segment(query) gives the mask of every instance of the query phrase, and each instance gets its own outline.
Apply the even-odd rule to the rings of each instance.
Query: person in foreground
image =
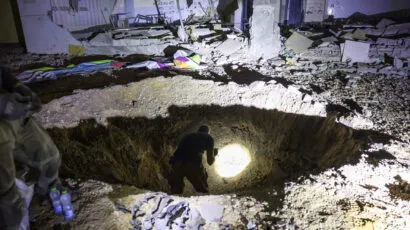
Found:
[[[13,77],[8,70],[0,66],[0,229],[15,230],[20,229],[29,228],[28,218],[23,218],[27,213],[27,208],[20,194],[15,182],[16,172],[14,160],[38,170],[38,181],[36,185],[36,191],[42,196],[47,196],[50,186],[59,183],[59,169],[61,162],[60,153],[49,135],[31,115],[35,112],[39,111],[41,107],[41,103],[37,95],[26,86]]]
[[[177,149],[174,153],[170,160],[170,164],[172,165],[171,174],[169,180],[172,194],[182,194],[184,187],[184,178],[186,177],[193,186],[197,192],[204,193],[209,193],[207,180],[208,176],[206,170],[203,165],[202,160],[204,153],[206,150],[207,162],[210,166],[214,163],[218,150],[214,148],[214,140],[210,134],[209,126],[202,125],[197,132],[188,134],[182,138]]]

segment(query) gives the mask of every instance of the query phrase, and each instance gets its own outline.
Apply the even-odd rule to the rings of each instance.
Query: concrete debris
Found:
[[[332,29],[329,29],[330,34],[331,33],[336,37],[340,37],[341,34],[342,36],[343,31],[341,30],[336,30],[336,31]]]
[[[385,55],[392,56],[390,57],[396,58],[394,57],[401,58],[410,58],[410,37],[405,37],[407,38],[390,39],[386,38],[378,38],[377,41],[372,44],[370,51],[369,56],[373,58],[377,58],[384,59]]]
[[[222,219],[224,211],[224,206],[210,203],[205,203],[201,205],[201,212],[204,218],[207,222],[220,222]]]
[[[371,73],[375,74],[379,72],[378,67],[372,66],[370,66],[364,63],[358,63],[357,72],[362,73]]]
[[[250,47],[249,54],[256,58],[261,58],[268,59],[272,58],[277,57],[279,53],[281,48],[280,37],[280,29],[275,20],[275,7],[269,4],[263,5],[254,5],[253,9],[253,13],[250,24],[251,25],[250,34]]]
[[[383,29],[388,28],[386,27],[392,24],[395,24],[395,21],[394,21],[387,19],[382,19],[376,26],[376,28],[380,28]]]
[[[406,23],[402,24],[397,24],[389,25],[386,29],[386,30],[383,34],[383,36],[387,37],[400,35],[409,34],[410,36],[410,23]]]
[[[342,36],[341,37],[345,39],[354,40],[365,40],[367,39],[366,34],[366,32],[364,30],[360,29],[356,29],[354,33],[349,33],[345,34]]]
[[[329,36],[329,37],[322,38],[321,40],[324,42],[332,42],[333,43],[338,41],[338,39],[337,38],[333,36]]]
[[[113,44],[112,34],[110,33],[99,33],[98,35],[93,38],[93,39],[89,41],[89,45],[92,46],[112,46]]]
[[[159,29],[151,29],[146,31],[145,30],[145,35],[150,38],[156,37],[160,37],[165,36],[172,35],[172,32],[170,30],[162,29],[163,30]]]
[[[186,32],[184,28],[181,25],[179,28],[178,26],[178,30],[177,32],[178,36],[182,42],[187,42],[189,37]]]
[[[241,49],[244,44],[238,40],[236,39],[231,39],[229,38],[223,42],[223,43],[214,49],[218,50],[221,54],[228,56],[236,52]]]
[[[157,28],[155,29],[151,28],[149,29],[119,29],[112,32],[113,36],[112,35],[113,39],[117,39],[132,38],[151,38],[162,37],[170,35],[172,35],[172,31],[162,28]]]
[[[294,50],[295,52],[300,53],[306,50],[312,45],[314,41],[307,38],[300,34],[301,33],[294,32],[288,40],[286,41],[285,46],[290,49]]]
[[[368,24],[352,24],[350,25],[348,24],[344,25],[343,24],[343,28],[346,32],[347,30],[345,29],[349,29],[364,28],[372,28],[375,26]]]
[[[368,63],[372,62],[369,57],[370,44],[368,43],[352,41],[347,40],[344,44],[344,46],[342,49],[343,54],[342,61],[345,62],[353,63],[360,62]]]
[[[208,37],[215,34],[216,32],[207,28],[198,28],[190,27],[190,29],[187,29],[191,31],[189,34],[191,39],[194,41],[196,41],[201,38],[204,37]]]
[[[330,61],[336,62],[340,61],[341,57],[341,51],[340,46],[339,46],[335,44],[323,43],[317,47],[310,49],[307,50],[300,54],[301,58],[306,58],[313,61],[315,61],[332,62]]]
[[[405,222],[409,217],[410,209],[408,206],[409,201],[391,198],[387,185],[393,181],[395,176],[399,175],[410,179],[409,171],[400,165],[408,165],[410,162],[406,160],[395,161],[393,160],[383,160],[376,166],[367,163],[372,153],[370,152],[355,165],[347,165],[337,170],[330,169],[317,176],[310,177],[297,184],[293,183],[289,183],[285,188],[285,192],[290,194],[284,199],[286,200],[282,210],[283,216],[292,217],[300,229],[313,229],[326,227],[338,229],[405,229],[407,225]],[[301,212],[300,207],[311,207],[309,211]],[[368,189],[363,185],[370,185],[376,189],[372,191]],[[327,218],[318,218],[319,212]],[[314,209],[316,213],[310,212]]]

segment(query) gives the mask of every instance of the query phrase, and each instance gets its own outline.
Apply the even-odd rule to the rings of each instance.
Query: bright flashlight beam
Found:
[[[246,148],[241,145],[237,144],[232,144],[222,148],[219,152],[215,163],[216,172],[222,177],[228,178],[233,177],[237,175],[245,169],[251,161],[251,158],[249,152]]]

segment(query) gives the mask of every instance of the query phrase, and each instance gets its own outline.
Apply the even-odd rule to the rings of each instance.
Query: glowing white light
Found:
[[[241,172],[247,167],[251,160],[249,152],[246,148],[241,145],[237,144],[232,144],[224,147],[220,150],[216,158],[215,167],[217,173],[222,177],[228,178],[233,177],[237,175]]]
[[[328,8],[328,15],[332,15],[333,13],[333,8]]]

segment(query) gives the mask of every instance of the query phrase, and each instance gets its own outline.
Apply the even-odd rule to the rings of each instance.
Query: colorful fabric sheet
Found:
[[[29,83],[38,81],[51,80],[55,80],[61,77],[74,74],[84,74],[101,71],[120,68],[126,64],[123,62],[118,62],[108,59],[96,61],[81,63],[77,65],[70,65],[65,68],[61,69],[50,67],[44,67],[26,71],[16,76],[18,79],[24,83]]]

